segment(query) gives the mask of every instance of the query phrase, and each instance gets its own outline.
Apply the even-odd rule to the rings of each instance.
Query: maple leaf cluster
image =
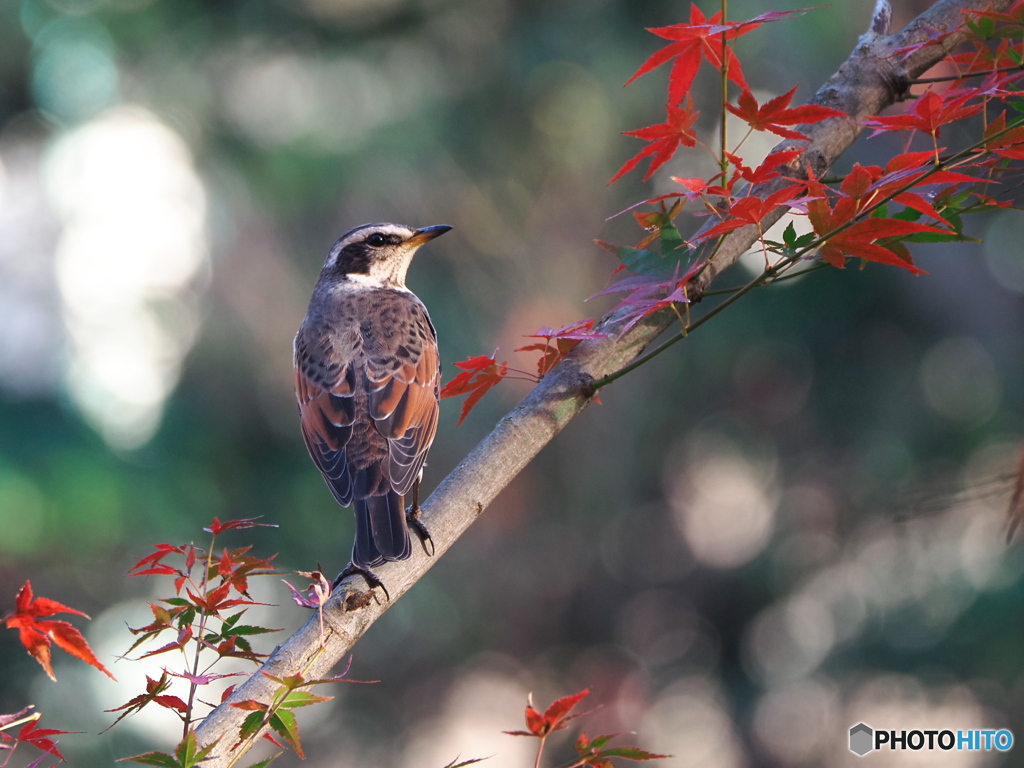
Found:
[[[183,722],[184,736],[173,753],[149,752],[123,759],[166,768],[191,768],[202,764],[216,744],[199,748],[195,733],[197,690],[215,681],[244,673],[217,674],[212,668],[224,658],[240,658],[259,664],[266,656],[253,650],[248,638],[277,630],[242,622],[247,606],[258,605],[249,594],[249,579],[278,573],[272,566],[273,557],[260,559],[250,554],[251,547],[215,550],[216,537],[224,532],[266,526],[253,517],[224,522],[216,518],[205,530],[212,537],[208,548],[161,543],[131,567],[128,576],[167,576],[173,579],[175,596],[150,604],[152,623],[129,631],[138,636],[128,653],[168,632],[174,638],[139,657],[144,658],[180,651],[189,667],[179,671],[164,669],[159,679],[147,678],[146,690],[110,712],[120,713],[112,725],[152,704],[172,712]],[[250,699],[229,704],[248,713],[239,728],[232,750],[248,747],[254,739],[266,739],[278,747],[290,746],[300,758],[305,758],[294,710],[332,699],[300,689],[327,683],[366,682],[345,679],[347,669],[338,677],[308,680],[300,675],[280,677],[262,673],[280,686],[268,704]],[[319,608],[330,593],[330,584],[319,571],[299,574],[314,579],[315,603],[288,585],[297,603]],[[184,679],[189,685],[187,700],[170,692],[174,677]],[[222,705],[234,694],[234,685],[226,687],[218,699]],[[262,768],[277,757],[280,753],[249,767]]]
[[[606,338],[608,334],[595,330],[594,319],[586,319],[555,329],[544,327],[532,334],[526,334],[525,338],[537,338],[545,340],[519,348],[516,352],[538,351],[542,354],[538,360],[536,374],[510,367],[507,361],[497,363],[497,350],[490,356],[475,356],[454,365],[462,371],[444,386],[440,394],[441,398],[467,395],[462,407],[458,424],[462,423],[472,409],[486,393],[510,375],[517,378],[538,382],[582,340]]]
[[[249,595],[249,580],[254,577],[277,574],[272,565],[273,558],[258,558],[250,555],[251,547],[215,552],[216,536],[227,531],[270,526],[257,522],[259,518],[247,518],[223,522],[216,517],[206,531],[212,535],[209,549],[198,548],[195,544],[177,545],[162,543],[154,545],[154,551],[138,560],[128,571],[129,576],[172,576],[175,595],[150,604],[153,621],[145,626],[128,629],[137,638],[125,655],[130,654],[143,644],[170,633],[172,638],[141,655],[140,659],[176,652],[191,660],[191,667],[178,671],[165,669],[158,681],[147,677],[146,691],[108,712],[122,712],[113,724],[151,704],[170,710],[184,723],[186,734],[194,717],[192,704],[197,689],[230,675],[216,674],[211,671],[216,662],[226,658],[238,658],[259,664],[266,655],[255,652],[249,641],[250,637],[279,630],[244,623],[245,606],[260,605]],[[187,680],[190,692],[188,702],[168,692],[174,677]],[[212,659],[201,662],[203,651],[212,653]],[[233,687],[228,687],[221,698],[229,697]]]
[[[843,268],[852,260],[902,268],[916,275],[926,274],[914,261],[909,246],[915,243],[964,241],[963,216],[1010,205],[996,197],[997,186],[1024,156],[1024,119],[991,108],[1005,101],[1018,116],[1024,109],[1017,86],[1024,75],[1024,0],[1004,12],[966,10],[959,30],[931,31],[925,41],[894,51],[897,58],[929,45],[948,49],[951,34],[966,34],[967,42],[944,58],[958,73],[953,77],[923,79],[928,88],[896,113],[869,117],[861,122],[874,135],[899,133],[908,147],[883,167],[857,165],[841,179],[820,179],[802,163],[803,143],[823,121],[853,119],[838,110],[816,103],[792,106],[796,88],[760,104],[750,88],[734,43],[763,25],[804,11],[768,12],[746,21],[724,20],[721,13],[708,17],[692,3],[689,22],[647,30],[668,43],[650,55],[626,84],[669,64],[666,121],[624,133],[648,143],[611,177],[614,183],[648,160],[645,182],[681,151],[694,149],[713,153],[720,168],[710,179],[670,177],[680,187],[628,207],[645,233],[635,247],[596,241],[618,259],[618,269],[634,272],[591,297],[618,294],[614,330],[621,334],[653,314],[671,310],[680,318],[679,339],[751,288],[781,279],[802,262]],[[746,135],[731,149],[711,150],[694,129],[699,114],[689,92],[702,67],[707,65],[738,91],[734,99],[720,104],[722,122],[727,111],[747,124],[747,133],[766,131],[793,142],[751,168],[737,153]],[[765,272],[694,322],[690,319],[691,285],[712,258],[723,235],[753,226],[765,259]],[[488,391],[513,372],[528,377],[494,355],[455,363],[463,371],[443,389],[443,397],[466,395],[459,423]],[[552,338],[516,351],[541,351],[537,374],[542,377],[571,350],[570,337]],[[941,145],[944,126],[980,121],[979,139],[964,149],[950,150]],[[791,222],[780,241],[768,240],[767,229],[786,210],[806,218],[812,231],[798,236]],[[695,215],[709,219],[697,234],[685,240],[673,222],[688,203],[702,207]],[[632,364],[596,383],[597,388],[636,366]],[[927,152],[910,148],[918,135],[928,144]],[[655,210],[633,210],[654,204]]]
[[[726,105],[729,110],[746,121],[753,130],[767,130],[788,138],[807,138],[803,134],[782,126],[813,123],[843,114],[835,110],[813,105],[788,108],[796,88],[759,108],[744,77],[740,61],[729,43],[769,22],[780,20],[802,11],[769,12],[744,22],[723,21],[721,12],[708,19],[695,4],[691,4],[690,22],[647,30],[673,42],[652,54],[628,81],[627,85],[669,61],[674,61],[670,71],[666,122],[627,132],[624,134],[652,142],[622,166],[609,183],[614,182],[632,170],[645,158],[651,157],[645,181],[674,156],[679,147],[695,147],[698,140],[691,128],[700,112],[694,111],[689,92],[702,63],[706,62],[742,89],[738,107]]]
[[[153,622],[129,631],[137,637],[125,656],[143,644],[169,633],[173,638],[138,657],[147,658],[178,651],[186,661],[185,670],[163,669],[159,679],[147,676],[145,690],[109,712],[119,713],[111,726],[151,705],[170,711],[183,723],[184,735],[173,753],[151,752],[123,759],[166,768],[192,768],[205,761],[215,744],[199,748],[194,729],[198,690],[220,679],[245,674],[240,672],[216,673],[212,668],[224,658],[240,658],[259,664],[266,656],[253,650],[249,637],[279,630],[249,624],[242,621],[248,606],[257,605],[249,593],[250,578],[276,574],[271,558],[259,558],[250,554],[251,547],[215,550],[216,537],[224,532],[266,526],[255,518],[221,521],[217,518],[204,530],[212,536],[207,550],[193,544],[175,545],[161,542],[129,569],[128,576],[164,576],[173,578],[174,596],[150,604]],[[26,582],[15,598],[15,610],[3,618],[7,626],[18,631],[23,646],[42,666],[49,678],[55,680],[50,652],[52,643],[113,678],[112,674],[95,656],[82,634],[68,622],[50,618],[60,612],[87,617],[85,613],[52,599],[35,595],[30,582]],[[250,712],[240,728],[237,746],[258,736],[265,726],[271,731],[261,736],[281,747],[274,733],[304,758],[297,721],[292,710],[331,699],[298,689],[326,683],[364,682],[344,679],[346,672],[339,676],[320,680],[306,680],[300,676],[272,678],[281,687],[269,705],[250,700],[232,704]],[[38,768],[48,755],[64,760],[52,737],[70,732],[39,726],[40,715],[29,707],[9,715],[0,714],[0,750],[7,751],[6,766],[18,744],[28,744],[44,752],[29,767]],[[174,694],[171,690],[175,677],[188,682],[188,698]],[[330,586],[320,574],[316,585],[321,602],[329,593]],[[234,693],[231,685],[219,697],[222,704]],[[271,761],[271,757],[249,768],[261,768]],[[20,725],[16,733],[7,732]]]
[[[539,351],[541,355],[537,362],[537,376],[538,380],[544,376],[574,348],[582,340],[607,338],[608,334],[595,330],[595,320],[589,318],[555,329],[546,326],[524,337],[542,339],[543,341],[517,348],[516,352]]]
[[[99,660],[80,631],[68,622],[49,618],[61,612],[90,618],[85,613],[52,599],[35,595],[30,581],[26,581],[15,597],[15,610],[3,617],[7,628],[18,630],[20,641],[31,656],[37,660],[51,680],[57,680],[52,667],[51,648],[53,644],[78,659],[94,667],[113,679],[113,675]],[[63,730],[40,727],[41,713],[32,711],[33,707],[29,706],[13,714],[0,714],[0,751],[6,751],[7,755],[2,765],[7,766],[19,745],[27,744],[41,751],[40,755],[29,764],[29,768],[39,768],[50,754],[62,763],[65,758],[51,737],[71,733]],[[20,725],[16,733],[6,732]]]
[[[51,737],[71,733],[63,730],[40,727],[41,713],[32,711],[32,705],[12,714],[0,714],[0,750],[7,751],[7,756],[3,763],[4,767],[8,765],[16,749],[22,744],[27,744],[41,751],[40,755],[29,764],[29,768],[37,768],[45,762],[48,755],[58,758],[58,762],[52,763],[50,768],[66,760],[58,748],[57,742]],[[20,726],[16,733],[7,733],[8,730]]]
[[[526,730],[505,731],[507,735],[533,737],[539,740],[536,764],[539,765],[546,739],[553,733],[567,729],[569,722],[586,714],[572,712],[590,692],[588,688],[577,693],[557,699],[541,713],[529,702],[525,710]],[[672,756],[653,753],[638,747],[610,747],[609,743],[619,734],[607,734],[592,738],[581,732],[574,745],[579,758],[570,764],[570,768],[589,766],[593,768],[614,768],[613,757],[636,762],[667,758]]]
[[[258,738],[261,731],[267,728],[290,745],[300,758],[305,759],[298,725],[294,710],[303,707],[329,701],[334,697],[320,695],[301,689],[318,685],[344,683],[370,683],[378,681],[360,681],[345,678],[352,663],[350,658],[345,670],[339,675],[322,679],[306,679],[303,675],[277,676],[265,672],[261,674],[279,685],[269,703],[252,700],[233,702],[231,706],[249,713],[239,728],[238,739],[231,749],[236,750],[248,741]],[[278,746],[282,746],[268,731],[263,737]]]

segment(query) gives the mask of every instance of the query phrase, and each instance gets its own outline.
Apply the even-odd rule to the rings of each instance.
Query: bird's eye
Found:
[[[386,240],[385,236],[379,233],[375,233],[366,238],[366,243],[374,247],[380,247],[386,244]]]

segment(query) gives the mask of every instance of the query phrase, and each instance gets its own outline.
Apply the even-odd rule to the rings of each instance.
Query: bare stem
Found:
[[[721,73],[721,108],[720,131],[720,150],[719,165],[724,174],[727,170],[729,165],[726,154],[728,145],[727,122],[727,114],[726,105],[728,101],[728,47],[727,34],[724,30],[721,35],[721,58],[722,62]],[[721,25],[726,23],[728,11],[728,0],[721,0]]]
[[[539,742],[534,768],[540,768],[542,755],[546,741],[546,736],[540,736]]]
[[[946,82],[953,82],[965,79],[969,77],[984,76],[1021,71],[1024,70],[1024,64],[994,69],[983,72],[924,78],[911,79],[905,82],[909,85],[928,84]]]
[[[197,677],[199,673],[200,658],[203,647],[201,642],[205,632],[206,623],[208,616],[206,609],[201,609],[199,628],[196,638],[196,648],[193,661],[192,672],[193,677]],[[194,681],[190,681],[189,693],[183,720],[183,739],[187,737],[190,729],[196,693],[198,686]],[[204,569],[200,592],[205,598],[207,594],[208,581],[212,566],[213,553],[217,534],[212,533]]]

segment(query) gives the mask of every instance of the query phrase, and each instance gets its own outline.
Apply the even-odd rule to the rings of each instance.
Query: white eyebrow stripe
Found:
[[[378,232],[385,235],[396,235],[404,239],[412,236],[416,230],[408,226],[390,223],[375,223],[360,226],[348,231],[339,238],[332,247],[325,262],[325,266],[332,266],[336,264],[341,253],[348,246],[362,241],[373,232]]]
[[[353,242],[363,241],[371,232],[378,232],[385,235],[398,235],[404,239],[409,237],[416,231],[406,226],[388,223],[380,223],[360,226],[343,235],[343,240],[339,244],[343,247]]]

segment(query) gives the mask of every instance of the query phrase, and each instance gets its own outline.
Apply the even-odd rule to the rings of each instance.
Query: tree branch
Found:
[[[476,519],[502,489],[594,398],[593,382],[621,369],[639,356],[649,344],[677,320],[672,312],[654,314],[621,335],[581,342],[493,430],[442,482],[423,505],[424,519],[432,534],[435,550],[432,557],[416,545],[410,560],[379,566],[377,573],[387,585],[391,600],[361,590],[365,582],[358,576],[347,578],[324,608],[324,642],[316,615],[271,654],[261,671],[280,676],[302,674],[308,679],[324,677],[366,631],[391,606],[426,573]],[[963,9],[1007,8],[1012,0],[941,0],[899,32],[889,35],[878,34],[877,28],[863,36],[849,58],[809,102],[841,110],[849,116],[803,127],[810,141],[784,142],[775,149],[806,148],[805,152],[789,170],[789,176],[805,176],[809,166],[819,179],[865,128],[858,122],[907,96],[908,83],[943,58],[947,51],[939,46],[923,47],[903,59],[892,54],[898,48],[927,41],[932,30],[947,31],[960,26]],[[239,726],[247,713],[225,703],[210,713],[197,730],[200,745],[221,741],[204,767],[226,768],[240,759],[243,748],[233,753]],[[696,299],[758,239],[758,228],[751,226],[730,232],[693,284]],[[235,691],[228,702],[252,699],[268,703],[278,685],[257,672]],[[765,198],[786,182],[779,178],[752,191]],[[786,209],[780,208],[765,220],[764,228],[781,218]],[[605,331],[618,323],[614,312],[601,321]],[[963,40],[956,34],[946,42],[951,48]]]

